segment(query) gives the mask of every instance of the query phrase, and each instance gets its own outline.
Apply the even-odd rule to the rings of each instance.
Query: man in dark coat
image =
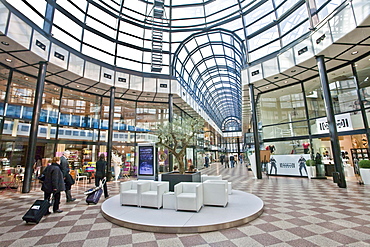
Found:
[[[107,164],[107,163],[105,160],[105,156],[106,155],[102,154],[99,156],[99,160],[96,163],[96,170],[95,181],[95,185],[98,186],[100,185],[100,181],[106,176],[105,172]],[[105,198],[107,198],[109,197],[107,187],[106,181],[103,186]]]
[[[225,156],[223,153],[220,157],[220,161],[222,166],[223,166],[225,158]]]
[[[204,165],[207,169],[209,166],[209,158],[207,154],[205,157],[205,163]]]
[[[229,159],[230,160],[230,164],[231,168],[234,168],[235,166],[235,160],[234,155],[231,155]]]
[[[69,172],[70,172],[69,164],[68,159],[70,152],[67,150],[63,152],[63,156],[60,157],[60,168],[63,174],[66,189],[65,190],[66,196],[66,200],[67,202],[71,202],[76,200],[76,198],[72,198],[71,191],[71,187],[74,183],[74,181],[72,177]]]
[[[52,161],[51,165],[46,168],[43,173],[45,177],[45,178],[42,184],[42,191],[44,191],[44,200],[50,200],[51,195],[53,194],[54,199],[53,208],[53,212],[55,213],[59,213],[63,212],[63,211],[59,209],[60,199],[61,195],[61,191],[65,191],[65,185],[64,178],[62,172],[58,163],[59,158],[55,157]]]

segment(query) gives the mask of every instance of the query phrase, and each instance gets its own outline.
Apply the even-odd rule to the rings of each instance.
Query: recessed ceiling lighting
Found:
[[[277,77],[274,77],[274,79],[278,79],[280,77],[275,76]]]
[[[284,81],[284,83],[288,83],[288,81]]]
[[[8,46],[9,44],[9,43],[5,41],[1,41],[1,44]]]
[[[358,51],[354,51],[350,54],[354,55],[358,54]]]
[[[25,76],[25,80],[28,80],[30,78],[26,77]]]
[[[12,60],[8,58],[5,60],[10,63],[11,61],[12,63]]]
[[[81,85],[76,85],[77,88],[81,87],[79,86]]]
[[[264,88],[268,89],[270,87],[267,86]]]
[[[291,70],[292,73],[296,72],[296,70]]]

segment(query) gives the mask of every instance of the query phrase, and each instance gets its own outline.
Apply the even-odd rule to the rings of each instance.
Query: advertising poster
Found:
[[[154,147],[152,146],[139,146],[139,175],[153,176],[154,174]]]
[[[270,157],[270,161],[267,166],[269,176],[270,175],[281,175],[296,176],[300,176],[307,177],[308,175],[306,164],[306,161],[310,159],[310,155],[308,154],[302,154],[300,155],[271,155]]]

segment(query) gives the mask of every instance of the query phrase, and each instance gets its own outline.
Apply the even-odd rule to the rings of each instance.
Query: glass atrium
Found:
[[[40,141],[45,143],[44,154],[52,155],[65,149],[65,146],[49,147],[48,143],[57,143],[61,140],[66,145],[78,145],[81,150],[106,141],[110,108],[109,98],[115,87],[114,128],[113,141],[117,147],[121,145],[131,146],[139,142],[152,141],[156,138],[150,132],[169,118],[169,104],[173,104],[173,115],[178,116],[187,115],[200,116],[206,120],[204,143],[205,148],[240,153],[247,146],[253,145],[251,117],[251,110],[256,112],[261,142],[267,144],[281,142],[283,153],[303,151],[301,143],[308,141],[318,150],[329,134],[314,132],[315,120],[328,114],[321,108],[324,104],[321,88],[315,56],[324,55],[332,91],[335,91],[336,114],[349,112],[356,123],[351,135],[367,134],[366,109],[363,105],[361,114],[349,107],[350,102],[362,101],[367,97],[369,58],[368,46],[369,40],[368,29],[369,1],[319,0],[296,1],[292,0],[149,0],[44,0],[0,0],[1,64],[0,113],[3,122],[2,133],[6,140],[2,144],[3,156],[11,146],[15,151],[26,140],[27,124],[31,121],[39,61],[48,61],[40,122]],[[255,93],[256,109],[251,109],[249,88],[251,84]],[[13,128],[15,121],[25,133],[19,135]],[[353,83],[356,72],[360,79]],[[194,154],[192,159],[201,159]],[[359,88],[363,94],[357,95]],[[57,129],[64,126],[70,129]]]

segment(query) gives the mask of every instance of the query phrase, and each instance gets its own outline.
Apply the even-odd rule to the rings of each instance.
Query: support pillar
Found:
[[[251,82],[249,85],[250,98],[252,115],[253,133],[254,138],[255,150],[256,167],[257,179],[262,179],[261,162],[260,148],[260,144],[258,132],[258,128],[257,115],[255,103],[254,86]]]
[[[316,60],[318,67],[321,84],[323,91],[326,112],[328,123],[331,146],[333,152],[333,156],[335,169],[339,174],[339,177],[337,183],[340,188],[346,188],[346,182],[341,157],[341,153],[336,123],[335,117],[330,89],[325,65],[324,56],[316,56]]]
[[[359,83],[357,71],[354,63],[353,62],[351,66],[352,68],[352,72],[354,76],[355,84],[356,86],[357,96],[359,100],[360,108],[362,116],[364,127],[366,131],[366,136],[367,140],[370,140],[370,135],[369,124],[368,120],[366,116],[366,111],[364,105],[364,96],[362,91],[361,90]],[[369,154],[370,152],[370,146],[368,143],[367,147]]]
[[[33,166],[35,161],[35,157],[37,141],[37,137],[39,121],[42,103],[43,92],[44,90],[45,79],[47,67],[47,62],[43,61],[39,63],[38,76],[37,81],[34,101],[33,112],[31,123],[27,154],[26,161],[24,178],[22,190],[22,193],[28,193],[30,192],[33,170]]]
[[[109,114],[108,133],[107,153],[107,169],[106,173],[107,181],[110,181],[112,176],[111,166],[112,160],[112,154],[113,130],[113,122],[114,116],[115,96],[115,87],[111,87],[110,90],[110,99]]]
[[[169,124],[170,123],[174,122],[173,121],[173,94],[169,94],[168,105],[169,112],[168,117]],[[173,169],[173,155],[170,155],[168,156],[169,160],[169,171],[172,171]]]

